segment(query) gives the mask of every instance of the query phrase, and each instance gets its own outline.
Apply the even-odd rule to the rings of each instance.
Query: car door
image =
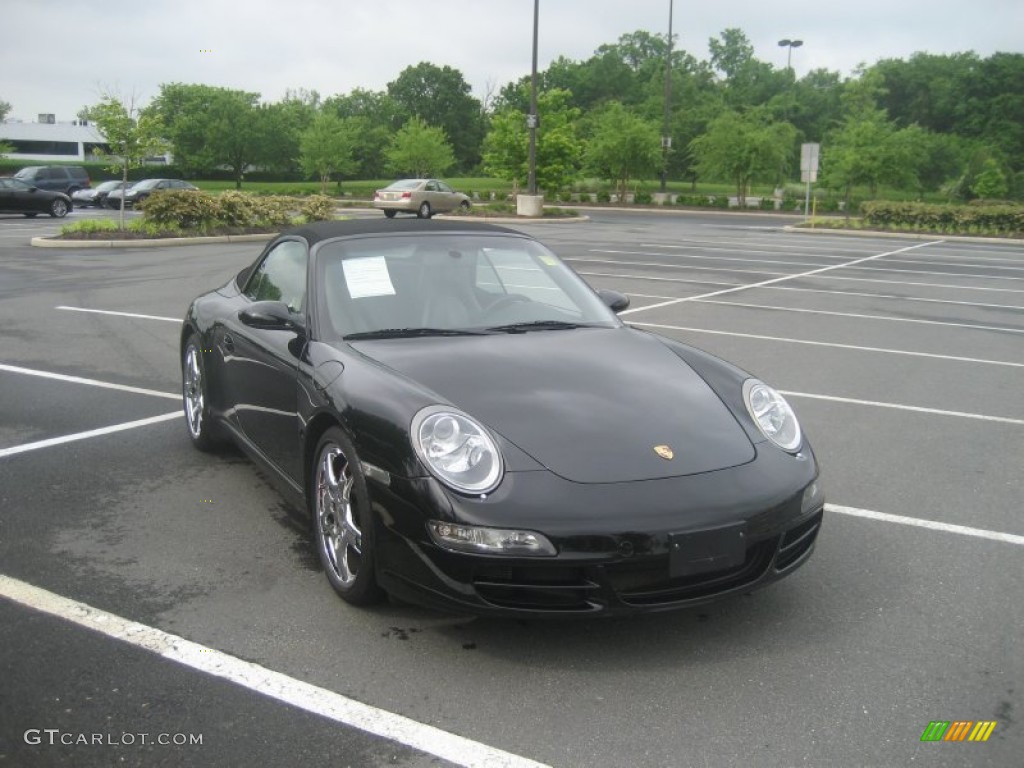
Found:
[[[227,403],[233,404],[233,419],[247,440],[269,460],[295,481],[301,481],[302,473],[298,445],[300,429],[297,410],[297,369],[306,344],[305,332],[257,327],[243,321],[242,313],[258,301],[280,301],[287,305],[294,320],[304,325],[308,252],[306,242],[300,239],[288,239],[275,243],[249,277],[242,292],[240,309],[229,316],[215,334],[215,340],[224,355],[223,385]]]
[[[448,211],[452,211],[456,209],[457,205],[457,197],[455,192],[450,186],[443,182],[439,181],[437,182],[438,191],[439,205],[442,206],[441,210]]]

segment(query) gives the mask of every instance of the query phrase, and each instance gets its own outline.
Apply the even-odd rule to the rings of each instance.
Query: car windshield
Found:
[[[622,324],[585,282],[540,243],[527,238],[498,234],[421,234],[354,238],[324,243],[317,251],[318,326],[324,339],[448,335],[455,331],[494,333],[517,333],[572,330],[589,327],[615,327]]]
[[[131,187],[134,190],[139,190],[148,189],[153,187],[160,183],[161,179],[149,179],[138,182]]]
[[[95,191],[108,191],[119,188],[123,183],[120,181],[106,181],[95,187]]]

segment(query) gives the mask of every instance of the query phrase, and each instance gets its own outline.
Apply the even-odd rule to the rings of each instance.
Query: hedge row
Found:
[[[297,200],[291,197],[254,195],[238,192],[227,192],[216,195],[193,190],[173,190],[154,194],[143,201],[140,206],[146,220],[158,225],[192,228],[205,228],[221,225],[233,227],[272,227],[292,224],[296,215],[301,215],[306,221],[325,220],[333,218],[334,202],[330,197],[316,195]]]
[[[861,204],[860,209],[865,223],[873,228],[924,231],[933,231],[943,233],[962,233],[997,234],[1009,236],[1024,236],[1024,206],[1017,204],[994,204],[944,205],[908,202],[870,201]]]

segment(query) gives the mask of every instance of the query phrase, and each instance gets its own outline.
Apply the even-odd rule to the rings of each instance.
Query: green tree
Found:
[[[330,113],[322,113],[316,117],[310,126],[301,134],[299,142],[301,165],[306,174],[319,176],[321,183],[320,194],[326,194],[327,186],[332,174],[350,175],[359,166],[353,155],[358,140],[359,118],[350,118],[343,120]]]
[[[920,186],[916,170],[922,158],[921,129],[915,127],[901,130],[888,120],[884,110],[877,109],[852,115],[827,136],[822,148],[822,180],[830,187],[843,190],[848,212],[852,188],[857,185],[868,186],[873,196],[881,184],[889,184],[898,187],[911,188]]]
[[[753,181],[778,182],[780,169],[785,167],[796,139],[796,131],[790,123],[774,121],[766,108],[755,108],[744,112],[726,111],[710,122],[707,132],[690,143],[690,149],[694,156],[699,175],[706,179],[730,179],[735,185],[741,207]]]
[[[259,94],[209,86],[174,83],[162,85],[160,94],[150,107],[165,125],[177,164],[189,173],[198,173],[225,166],[231,170],[237,189],[241,187],[244,172],[249,166],[270,162],[280,155],[279,142],[275,142],[273,111],[258,105]]]
[[[660,141],[660,129],[656,123],[644,119],[630,112],[620,102],[610,102],[594,118],[592,135],[586,146],[585,155],[586,165],[599,176],[613,180],[621,200],[626,196],[630,179],[654,173],[660,165],[661,152]]]
[[[362,127],[354,154],[359,160],[358,174],[360,178],[379,178],[385,176],[388,170],[385,151],[393,134],[402,124],[401,108],[385,91],[377,92],[357,88],[346,95],[331,96],[323,102],[323,111],[335,114],[341,119],[355,118],[359,120]]]
[[[996,199],[1005,198],[1009,190],[1009,183],[1006,175],[994,159],[988,158],[984,163],[982,171],[978,175],[971,189],[976,196],[983,199]]]
[[[583,145],[578,132],[581,110],[570,105],[572,96],[567,90],[555,89],[538,95],[538,111],[541,116],[537,134],[536,167],[538,187],[552,193],[569,186],[578,174]],[[490,130],[484,142],[483,162],[486,172],[513,182],[516,188],[527,179],[529,134],[525,113],[513,108],[507,108],[492,117]]]
[[[429,126],[420,118],[412,117],[393,137],[385,153],[389,167],[396,173],[407,173],[418,178],[442,174],[454,165],[456,161],[455,156],[443,130],[433,126]]]
[[[0,123],[2,123],[10,112],[12,108],[11,104],[1,99],[0,100]]]
[[[479,164],[484,127],[480,102],[471,95],[471,89],[460,71],[449,66],[439,67],[427,62],[405,68],[394,81],[387,85],[388,94],[407,117],[417,117],[428,125],[440,128],[455,149],[455,156],[460,169],[467,171]]]
[[[88,112],[108,146],[111,171],[120,171],[123,182],[127,182],[129,168],[142,166],[144,158],[167,151],[167,144],[162,135],[163,127],[154,114],[145,112],[139,114],[132,98],[127,105],[113,95],[106,95],[100,103],[90,108]],[[122,196],[119,220],[119,227],[124,230],[124,200]]]

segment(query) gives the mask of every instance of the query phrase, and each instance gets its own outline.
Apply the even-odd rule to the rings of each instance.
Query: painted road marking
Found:
[[[151,425],[184,416],[182,411],[175,412],[86,431],[38,441],[8,448],[0,449],[0,458],[36,450],[114,433]]]
[[[93,309],[65,306],[58,306],[54,308],[58,310],[71,311],[118,316],[155,320],[178,323],[182,323],[182,318],[175,318],[117,311]]]
[[[684,302],[710,298],[735,292],[775,284],[781,282],[822,274],[836,269],[847,269],[854,266],[889,256],[934,245],[938,245],[945,241],[928,241],[903,248],[832,265],[801,273],[784,276],[756,283],[725,289],[696,296],[674,300],[632,310],[626,310],[618,314],[625,315],[634,312],[658,308]]]
[[[441,758],[457,765],[478,768],[547,768],[542,764],[363,703],[158,629],[143,625],[0,574],[0,595],[19,604],[71,622],[115,639],[149,651],[163,658],[232,683],[303,710],[384,738]]]
[[[698,303],[758,309],[774,311],[824,315],[872,320],[921,324],[1010,333],[1024,333],[1024,328],[1017,328],[966,323],[908,318],[880,315],[800,308],[787,307],[728,301],[718,301],[702,299],[694,296],[690,301]]]
[[[981,538],[1020,546],[1024,546],[1024,536],[970,527],[911,517],[880,512],[833,504],[825,504],[825,511],[831,513],[864,518],[879,521],[918,527],[961,535]]]
[[[181,394],[171,393],[102,381],[98,380],[25,368],[11,365],[0,364],[0,372],[7,372],[40,377],[65,382],[81,384],[114,390],[146,395],[176,400],[181,400]]]
[[[834,396],[778,390],[785,396],[820,400],[825,401],[892,409],[936,415],[962,418],[1024,426],[1024,420],[966,412],[954,411],[907,405]]]
[[[948,361],[1000,366],[1024,368],[1024,363],[994,360],[893,349],[800,339],[734,332],[634,321],[630,325],[697,333],[709,334],[776,342],[789,343],[868,352],[920,357]]]

